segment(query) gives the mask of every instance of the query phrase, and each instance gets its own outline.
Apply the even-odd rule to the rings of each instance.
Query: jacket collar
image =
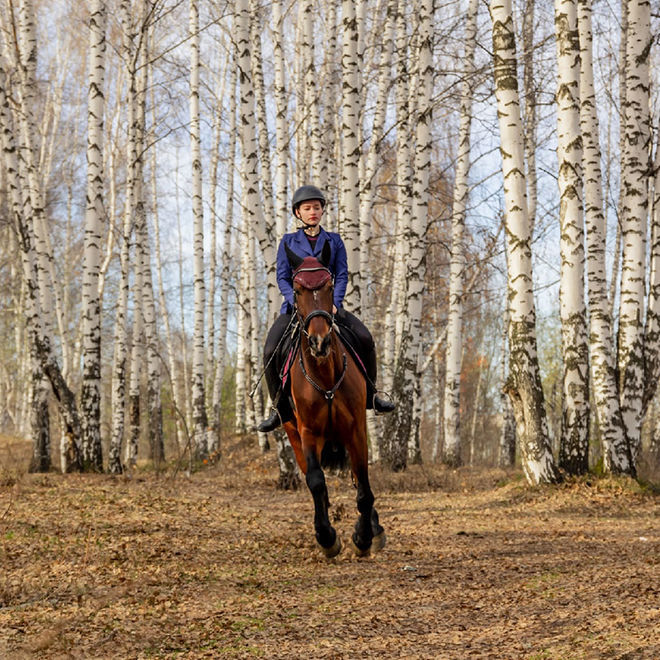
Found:
[[[315,256],[320,254],[324,244],[328,239],[328,234],[322,226],[321,228],[313,251],[307,236],[304,232],[303,228],[300,228],[296,233],[294,239],[297,245],[301,250],[300,254],[305,254]]]

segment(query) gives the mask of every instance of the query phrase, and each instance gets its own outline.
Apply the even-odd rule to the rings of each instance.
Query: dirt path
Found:
[[[223,464],[187,478],[141,474],[130,480],[98,476],[25,476],[0,482],[0,658],[531,658],[660,658],[660,594],[658,500],[633,485],[609,480],[576,483],[555,489],[529,491],[519,480],[497,487],[494,482],[504,475],[417,469],[404,476],[374,475],[377,503],[389,545],[376,557],[357,560],[346,548],[335,561],[322,560],[313,543],[311,499],[307,492],[275,492],[273,459],[245,453],[244,444],[227,453]],[[348,478],[328,478],[337,529],[347,541],[354,521],[354,493]],[[427,482],[444,486],[432,492],[425,488]]]

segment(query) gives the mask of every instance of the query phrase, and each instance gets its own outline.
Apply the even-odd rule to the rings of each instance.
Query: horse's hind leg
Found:
[[[305,454],[306,464],[306,483],[313,497],[315,510],[314,522],[317,540],[327,558],[331,558],[337,555],[341,550],[341,540],[330,523],[328,512],[328,495],[325,477],[315,452],[308,450]]]
[[[378,520],[378,517],[373,506],[375,498],[369,484],[368,474],[366,465],[355,470],[355,474],[357,482],[357,507],[360,514],[354,528],[354,532],[352,538],[356,553],[361,556],[367,555],[371,548],[374,535],[374,530],[372,526],[372,521],[375,513],[376,524]]]
[[[380,524],[378,514],[375,508],[372,508],[371,521],[371,526],[373,535],[371,551],[378,552],[383,549],[386,543],[386,536],[384,528]]]

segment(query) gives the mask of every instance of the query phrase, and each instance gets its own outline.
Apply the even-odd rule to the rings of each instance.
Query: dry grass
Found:
[[[382,554],[358,560],[346,549],[331,562],[321,559],[313,540],[311,497],[306,491],[276,492],[275,456],[261,456],[248,438],[226,443],[221,463],[188,477],[170,468],[159,474],[140,469],[131,479],[97,475],[26,475],[20,457],[26,446],[2,440],[0,453],[0,658],[528,658],[660,658],[659,534],[657,496],[629,480],[579,479],[555,488],[528,489],[516,473],[418,466],[399,476],[373,469],[373,484],[389,543]],[[347,541],[355,518],[354,491],[348,477],[329,476],[333,514],[340,535]]]

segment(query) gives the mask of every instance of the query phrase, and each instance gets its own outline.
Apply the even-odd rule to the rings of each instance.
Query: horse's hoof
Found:
[[[357,557],[365,557],[369,555],[371,550],[372,546],[370,546],[365,549],[360,549],[356,544],[353,538],[351,538],[351,546],[353,551]]]
[[[326,548],[322,546],[320,546],[326,558],[330,559],[336,556],[341,552],[342,548],[342,543],[339,534],[337,534],[336,539],[334,543],[331,547]]]
[[[380,552],[384,548],[386,544],[386,535],[384,531],[373,537],[371,549],[374,553]]]

